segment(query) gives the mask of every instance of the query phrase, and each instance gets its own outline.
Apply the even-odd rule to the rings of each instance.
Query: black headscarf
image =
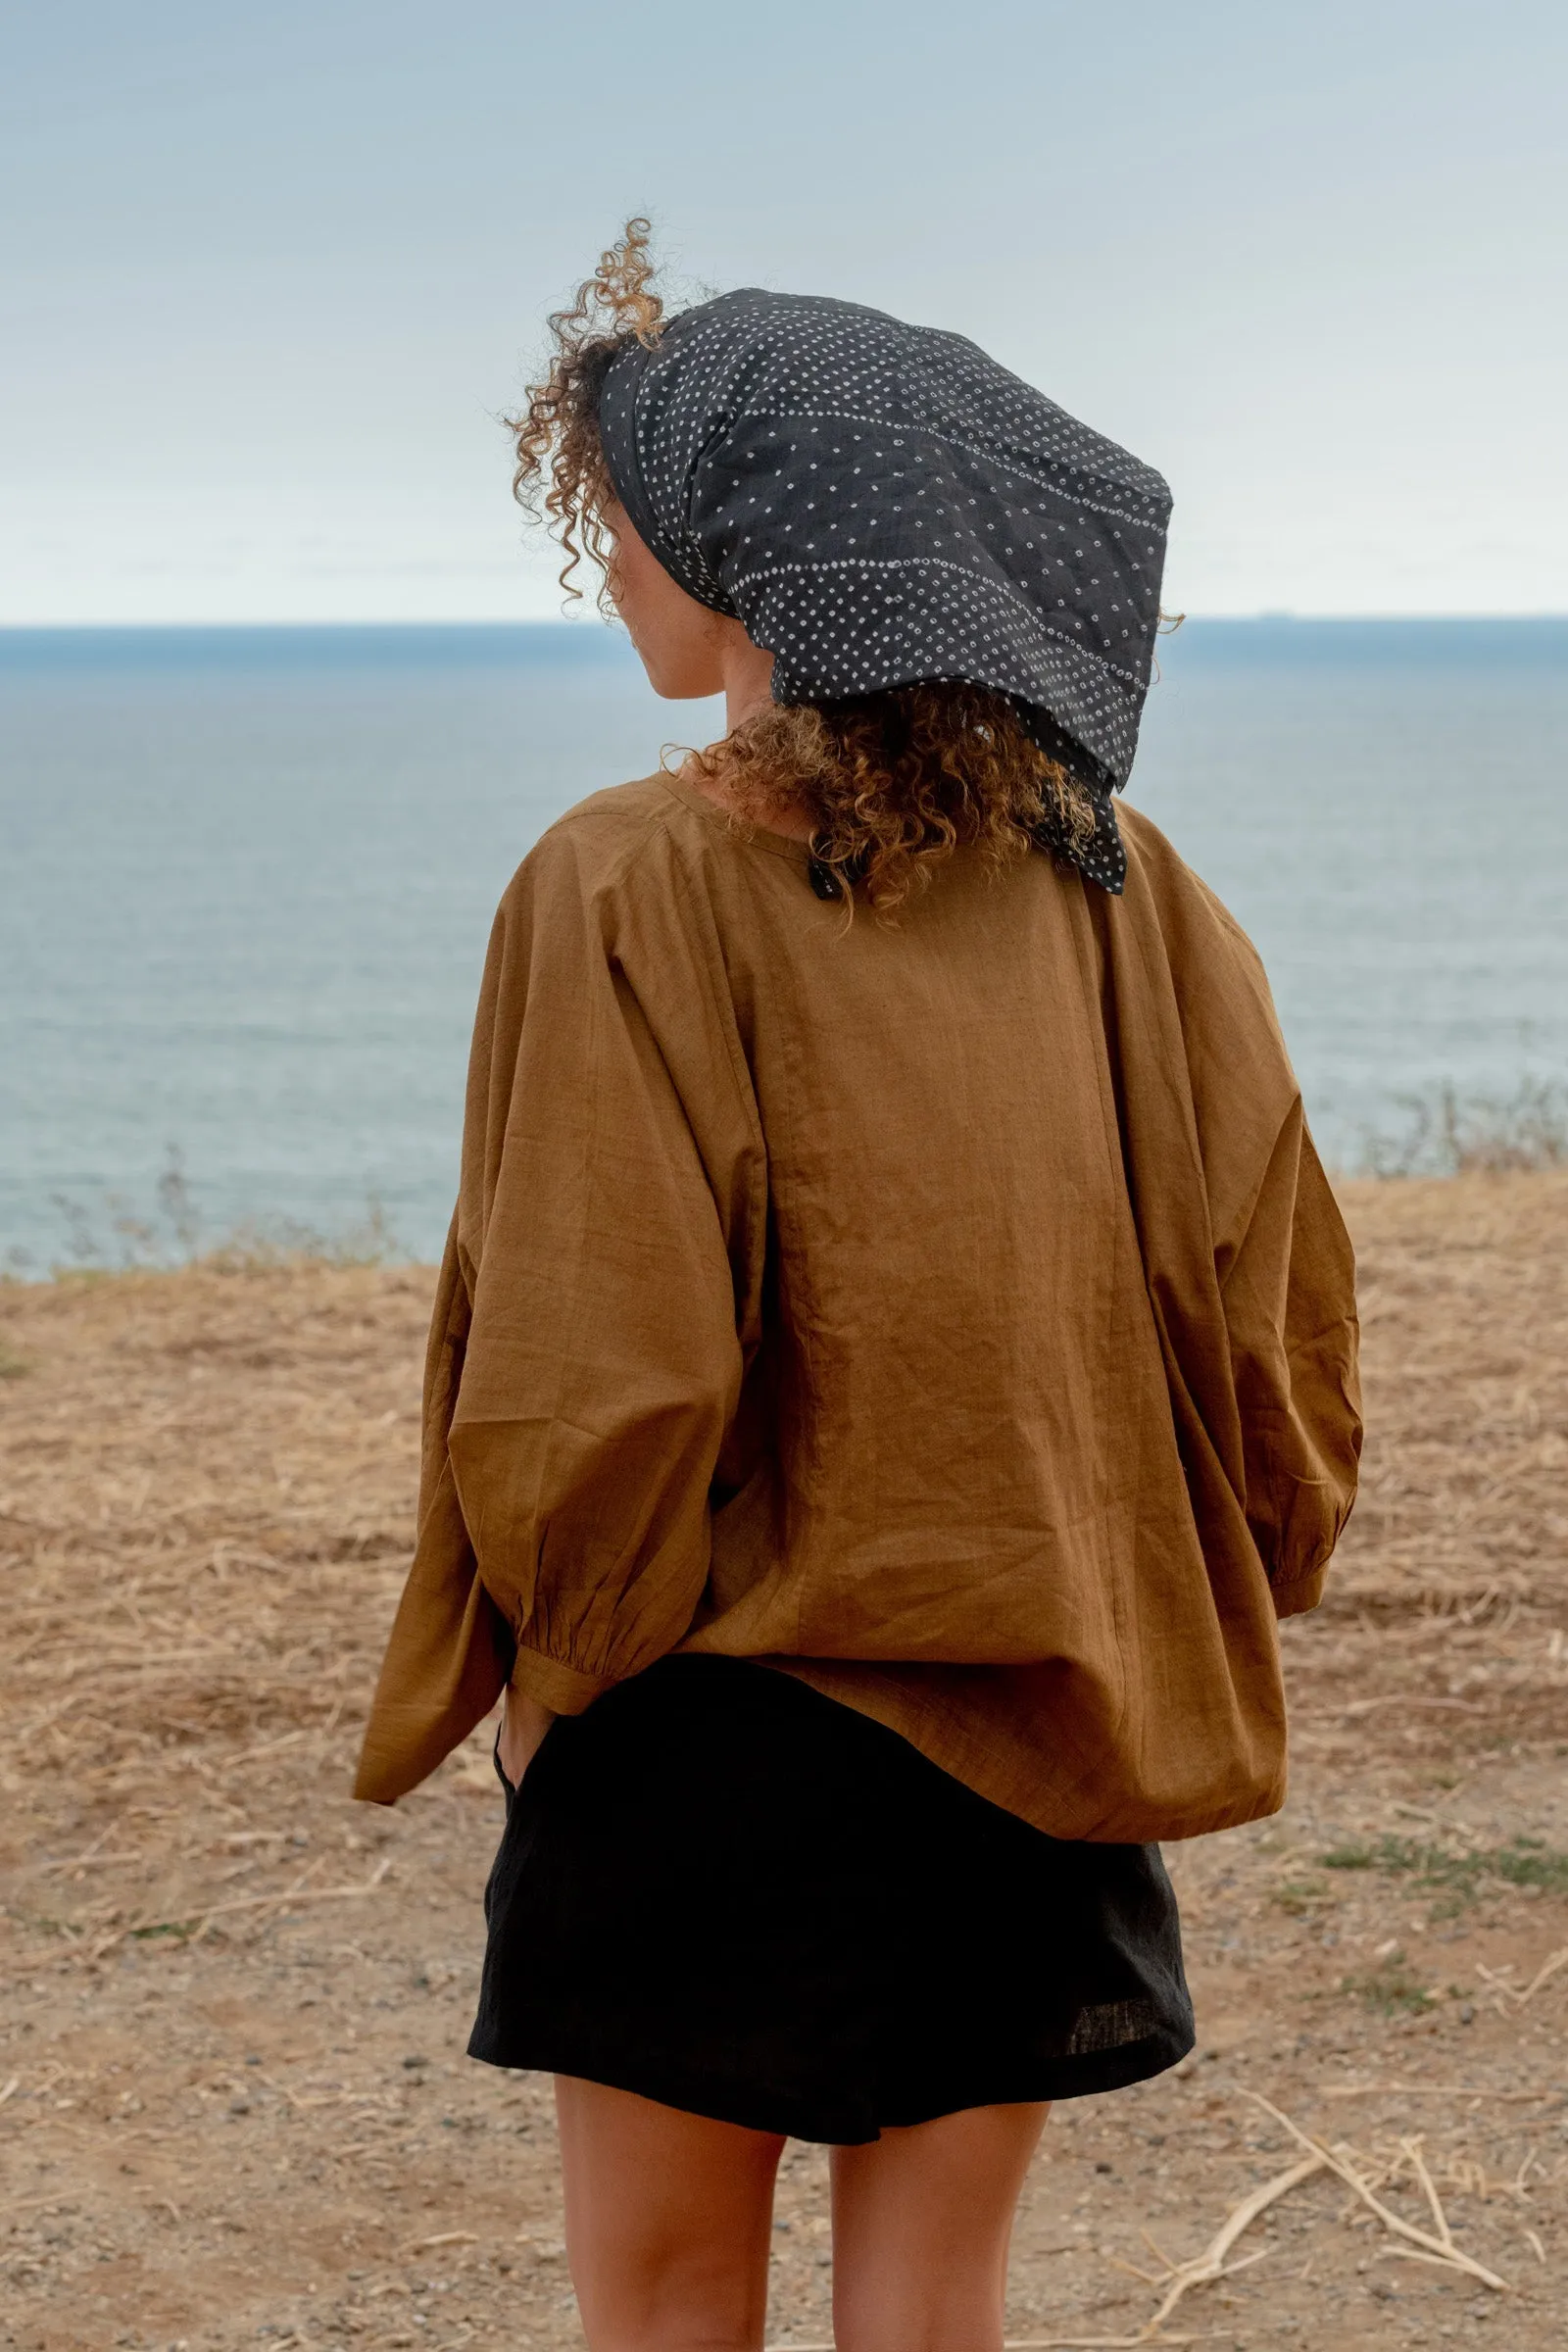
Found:
[[[740,619],[752,641],[774,654],[772,694],[779,704],[827,703],[919,681],[964,681],[1009,696],[1038,743],[1087,787],[1098,811],[1095,838],[1079,848],[1049,827],[1042,839],[1109,891],[1121,890],[1126,863],[1109,797],[1130,772],[1154,646],[1170,492],[1161,477],[956,335],[909,325],[856,304],[743,288],[676,316],[653,346],[630,345],[612,362],[601,395],[601,432],[612,482],[634,527],[676,582],[706,606]]]

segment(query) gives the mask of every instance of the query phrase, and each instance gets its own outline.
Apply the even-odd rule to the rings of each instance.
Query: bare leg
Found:
[[[1001,2352],[1009,2238],[1018,2195],[1050,2109],[1045,2105],[1017,2104],[966,2110],[909,2129],[885,2130],[878,2143],[833,2150],[834,2320],[838,2352]]]
[[[782,2137],[706,2119],[584,2080],[558,2076],[556,2085],[564,2190],[567,2258],[590,2352],[758,2352],[763,2341],[775,2172],[785,2143]]]

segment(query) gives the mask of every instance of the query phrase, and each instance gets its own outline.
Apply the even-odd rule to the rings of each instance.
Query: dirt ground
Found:
[[[5,2228],[0,2346],[64,2347],[580,2346],[563,2250],[549,2084],[481,2070],[463,2055],[481,1953],[480,1891],[500,1821],[482,1738],[393,1812],[356,1807],[346,1789],[374,1662],[407,1553],[427,1272],[285,1266],[0,1285],[0,1556],[4,1569],[0,2162]],[[1278,1820],[1168,1852],[1183,1900],[1201,2045],[1156,2083],[1057,2110],[1020,2207],[1007,2332],[1017,2344],[1184,2343],[1341,2352],[1491,2340],[1501,2352],[1561,2352],[1568,2318],[1568,1178],[1545,1175],[1347,1188],[1363,1265],[1370,1428],[1366,1488],[1326,1608],[1284,1629],[1295,1714],[1295,1792]],[[823,2156],[792,2145],[780,2183],[771,2343],[830,2340]],[[1299,2171],[1234,2241],[1227,2276],[1190,2285],[1155,2335],[1143,2331],[1244,2199]]]

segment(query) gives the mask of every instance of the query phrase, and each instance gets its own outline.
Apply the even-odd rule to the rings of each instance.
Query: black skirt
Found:
[[[971,2106],[1062,2099],[1125,2085],[1172,2066],[1194,2043],[1174,1895],[1156,1847],[1056,1841],[980,1797],[884,1727],[778,1671],[741,1661],[686,1655],[666,1660],[552,1728],[514,1794],[485,1897],[489,1940],[469,2055],[493,2065],[584,2077],[696,2114],[814,2141],[851,2144]]]

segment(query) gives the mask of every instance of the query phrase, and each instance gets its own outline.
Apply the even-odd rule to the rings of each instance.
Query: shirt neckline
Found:
[[[808,874],[811,859],[808,845],[745,819],[746,830],[732,829],[723,811],[706,796],[667,770],[662,770],[659,779],[667,793],[716,828],[722,828],[727,839],[782,858],[793,865],[804,875]]]

